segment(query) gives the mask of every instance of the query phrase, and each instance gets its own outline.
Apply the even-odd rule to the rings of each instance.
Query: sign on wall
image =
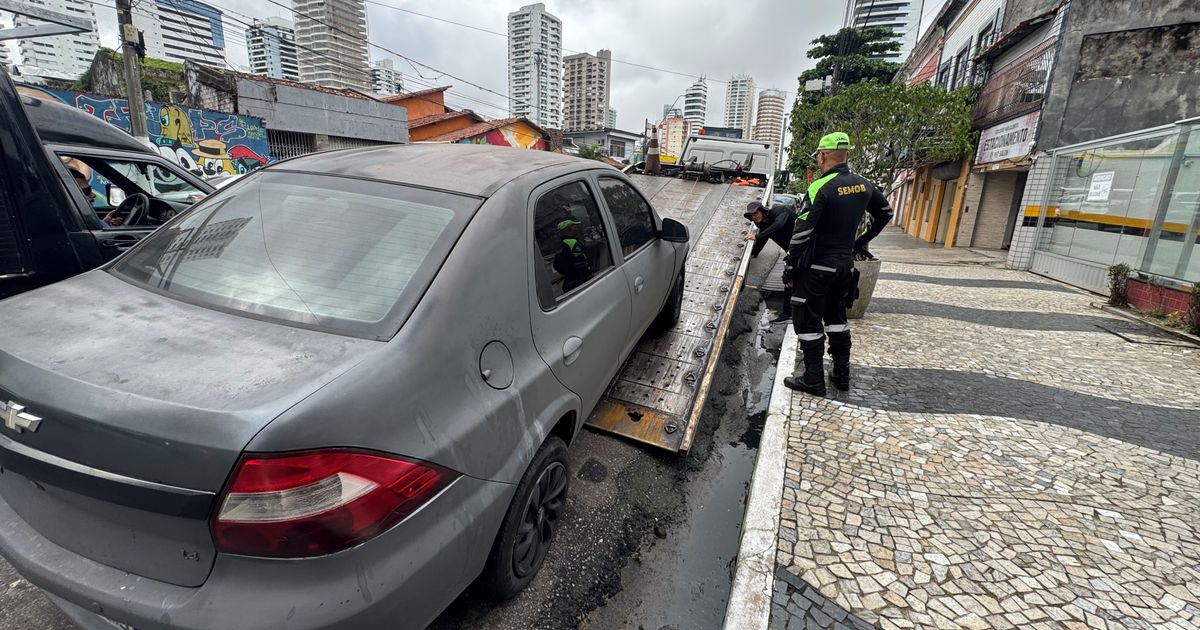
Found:
[[[1092,202],[1099,202],[1108,201],[1110,196],[1113,184],[1115,173],[1113,170],[1106,172],[1098,172],[1093,174],[1090,180],[1089,191],[1087,197],[1087,201]]]
[[[222,173],[243,174],[266,166],[271,160],[266,131],[259,118],[151,102],[145,102],[149,138],[163,156],[178,163],[197,175],[206,177]],[[126,131],[131,132],[127,100],[71,90],[50,89],[39,86],[22,86],[45,93],[71,106],[81,109]]]
[[[976,165],[1022,158],[1029,154],[1033,144],[1040,115],[1040,110],[983,130],[980,137]]]

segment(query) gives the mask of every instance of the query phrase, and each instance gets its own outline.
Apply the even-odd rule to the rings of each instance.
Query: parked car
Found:
[[[103,268],[0,302],[0,459],[0,553],[84,628],[423,628],[473,580],[498,597],[512,597],[537,574],[561,517],[568,487],[566,449],[628,355],[653,323],[667,327],[680,318],[688,235],[685,225],[660,217],[624,174],[599,163],[551,153],[484,146],[431,144],[343,150],[290,159],[251,174],[171,221]]]
[[[0,139],[0,298],[41,286],[90,270],[116,257],[165,221],[187,209],[196,200],[212,192],[213,188],[114,126],[83,111],[51,100],[19,94],[5,71],[0,68],[0,128],[6,131]],[[122,218],[120,225],[102,220],[109,216]],[[85,181],[91,191],[80,188]]]

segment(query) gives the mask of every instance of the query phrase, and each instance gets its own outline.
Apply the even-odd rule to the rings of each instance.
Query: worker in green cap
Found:
[[[833,361],[831,380],[838,390],[849,390],[851,340],[846,311],[857,296],[857,273],[853,264],[856,252],[869,259],[866,246],[891,220],[893,212],[883,194],[869,181],[851,172],[847,164],[851,143],[847,133],[835,132],[822,137],[814,154],[821,176],[810,185],[805,200],[808,204],[800,208],[789,246],[783,278],[785,283],[793,288],[792,302],[793,324],[802,351],[803,371],[785,379],[784,384],[792,389],[820,396],[826,395],[823,360],[825,337],[829,336],[829,351]],[[871,226],[863,235],[855,238],[865,212],[871,216]]]
[[[557,226],[562,244],[560,251],[556,254],[553,264],[554,269],[563,276],[563,292],[565,293],[587,282],[592,276],[592,270],[589,257],[585,248],[579,239],[579,228],[581,222],[570,219],[566,219],[559,222]]]

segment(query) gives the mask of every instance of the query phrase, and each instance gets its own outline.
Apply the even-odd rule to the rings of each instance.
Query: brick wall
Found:
[[[1152,311],[1160,309],[1168,313],[1186,313],[1189,307],[1190,293],[1186,291],[1151,284],[1147,282],[1131,278],[1127,282],[1127,291],[1130,304],[1141,310]]]

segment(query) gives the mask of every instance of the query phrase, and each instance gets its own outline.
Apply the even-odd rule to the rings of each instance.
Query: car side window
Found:
[[[623,254],[626,258],[656,237],[655,222],[651,208],[638,192],[622,180],[609,177],[600,177],[600,187],[616,227]]]
[[[571,293],[614,265],[608,238],[598,206],[588,186],[583,181],[577,181],[556,188],[540,197],[535,205],[534,230],[541,261],[550,280],[552,297],[556,299]]]

